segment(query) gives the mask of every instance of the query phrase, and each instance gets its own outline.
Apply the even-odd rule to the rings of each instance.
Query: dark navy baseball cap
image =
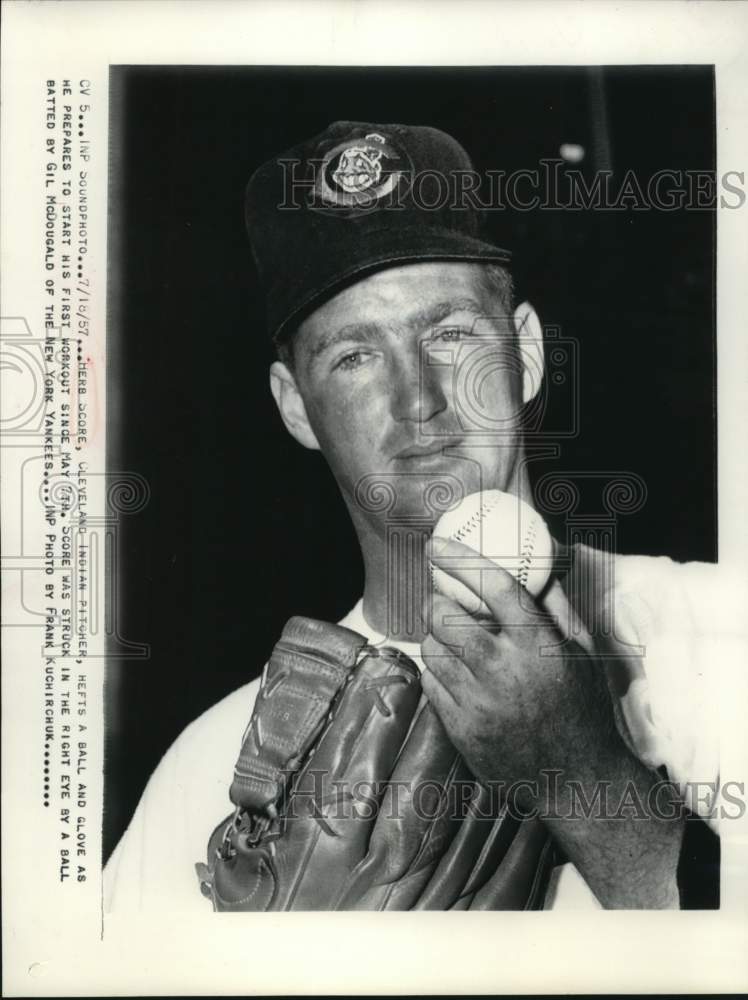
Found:
[[[508,264],[512,254],[483,239],[481,213],[468,194],[476,185],[476,174],[467,152],[450,136],[435,128],[339,121],[330,125],[324,132],[263,164],[252,176],[246,190],[245,217],[252,250],[266,300],[268,331],[277,344],[289,336],[305,315],[347,285],[384,267],[419,261],[469,261]]]

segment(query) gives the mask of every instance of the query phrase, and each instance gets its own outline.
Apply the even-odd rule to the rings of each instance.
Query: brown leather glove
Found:
[[[237,811],[217,826],[208,844],[208,864],[196,864],[201,891],[212,900],[215,910],[251,911],[284,910],[530,909],[540,908],[553,860],[553,846],[539,821],[517,819],[489,790],[475,783],[430,706],[422,699],[418,667],[397,649],[370,647],[361,635],[339,626],[297,617],[289,620],[269,662],[245,736],[230,792]]]

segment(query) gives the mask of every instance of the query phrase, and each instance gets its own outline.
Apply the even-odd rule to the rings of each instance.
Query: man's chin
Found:
[[[413,460],[393,462],[386,472],[368,474],[360,479],[354,492],[355,504],[363,514],[378,514],[389,520],[408,520],[433,523],[447,510],[457,505],[464,496],[485,488],[481,467],[478,463],[439,454]]]

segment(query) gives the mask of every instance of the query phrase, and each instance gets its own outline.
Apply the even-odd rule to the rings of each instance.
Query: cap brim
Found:
[[[338,242],[334,248],[328,248],[324,278],[318,281],[314,293],[297,302],[272,332],[273,341],[281,343],[310,312],[337,293],[357,280],[383,269],[409,263],[436,261],[475,262],[506,264],[511,261],[511,252],[465,234],[442,228],[417,226],[399,229],[384,228],[380,231],[367,231],[364,237],[365,247],[361,247],[361,238]],[[317,257],[314,264],[318,272],[323,261]]]

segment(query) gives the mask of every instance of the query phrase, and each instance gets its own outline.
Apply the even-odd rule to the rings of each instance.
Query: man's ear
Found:
[[[319,450],[319,444],[309,422],[305,406],[294,377],[285,364],[277,360],[270,367],[270,388],[283,421],[288,431],[299,443],[310,449]]]
[[[542,328],[538,317],[533,307],[528,302],[523,302],[515,309],[514,318],[518,346],[523,367],[523,403],[528,403],[536,396],[541,387],[544,371],[544,357]]]

